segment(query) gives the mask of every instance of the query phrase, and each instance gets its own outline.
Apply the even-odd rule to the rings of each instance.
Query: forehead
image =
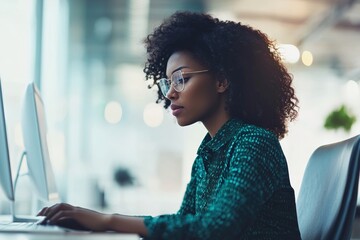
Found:
[[[203,66],[194,56],[191,52],[187,51],[177,51],[172,54],[169,58],[167,64],[166,74],[169,76],[175,70],[179,68],[187,68],[196,69]]]

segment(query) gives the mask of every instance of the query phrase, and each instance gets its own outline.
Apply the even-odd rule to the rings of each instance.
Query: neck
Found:
[[[229,114],[225,109],[225,104],[221,104],[217,111],[213,112],[213,113],[211,116],[204,120],[202,122],[209,133],[211,137],[214,137],[215,135],[222,126],[230,119],[230,115]]]
[[[221,117],[210,123],[203,123],[206,128],[208,131],[211,137],[214,137],[218,131],[218,130],[231,118],[223,116],[225,117]]]

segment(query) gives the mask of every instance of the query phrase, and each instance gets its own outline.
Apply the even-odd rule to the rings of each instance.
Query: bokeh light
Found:
[[[144,123],[150,127],[155,127],[159,126],[163,122],[164,114],[163,110],[161,106],[155,103],[150,103],[145,106],[143,114]]]
[[[311,52],[309,51],[303,51],[302,56],[301,58],[304,65],[307,66],[311,66],[313,62],[313,56]]]
[[[290,63],[295,63],[299,60],[300,56],[300,52],[299,49],[295,46],[291,44],[280,44],[278,47],[278,49],[283,60],[284,61]]]
[[[104,117],[107,122],[111,124],[115,124],[119,123],[122,117],[122,108],[120,103],[115,101],[111,101],[106,104],[104,112]]]

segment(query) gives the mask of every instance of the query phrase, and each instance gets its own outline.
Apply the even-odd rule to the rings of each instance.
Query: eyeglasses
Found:
[[[183,74],[192,74],[208,72],[210,70],[202,70],[196,71],[184,72],[181,70],[177,70],[179,71],[175,71],[171,76],[170,79],[163,78],[158,80],[158,85],[163,95],[166,97],[166,96],[170,90],[171,86],[173,87],[175,91],[179,92],[183,91],[185,87],[185,83],[187,82],[188,78],[184,78]]]

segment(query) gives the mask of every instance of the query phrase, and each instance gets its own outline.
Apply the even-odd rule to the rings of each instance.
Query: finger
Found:
[[[72,218],[73,214],[72,215],[73,211],[69,210],[61,210],[59,211],[52,216],[50,217],[52,218],[48,218],[49,223],[52,224],[57,224],[60,220],[65,219],[67,219]]]
[[[60,204],[56,204],[52,206],[47,208],[43,211],[43,214],[46,218],[47,219],[51,218],[54,214],[56,214],[57,211],[58,213],[59,205]]]
[[[48,207],[44,207],[44,208],[40,210],[37,214],[37,216],[46,216],[46,213],[48,209]]]
[[[56,204],[50,207],[49,207],[45,210],[44,211],[44,216],[46,216],[46,220],[50,219],[58,212],[62,210],[69,209],[70,207],[70,205],[61,203],[60,204]]]

